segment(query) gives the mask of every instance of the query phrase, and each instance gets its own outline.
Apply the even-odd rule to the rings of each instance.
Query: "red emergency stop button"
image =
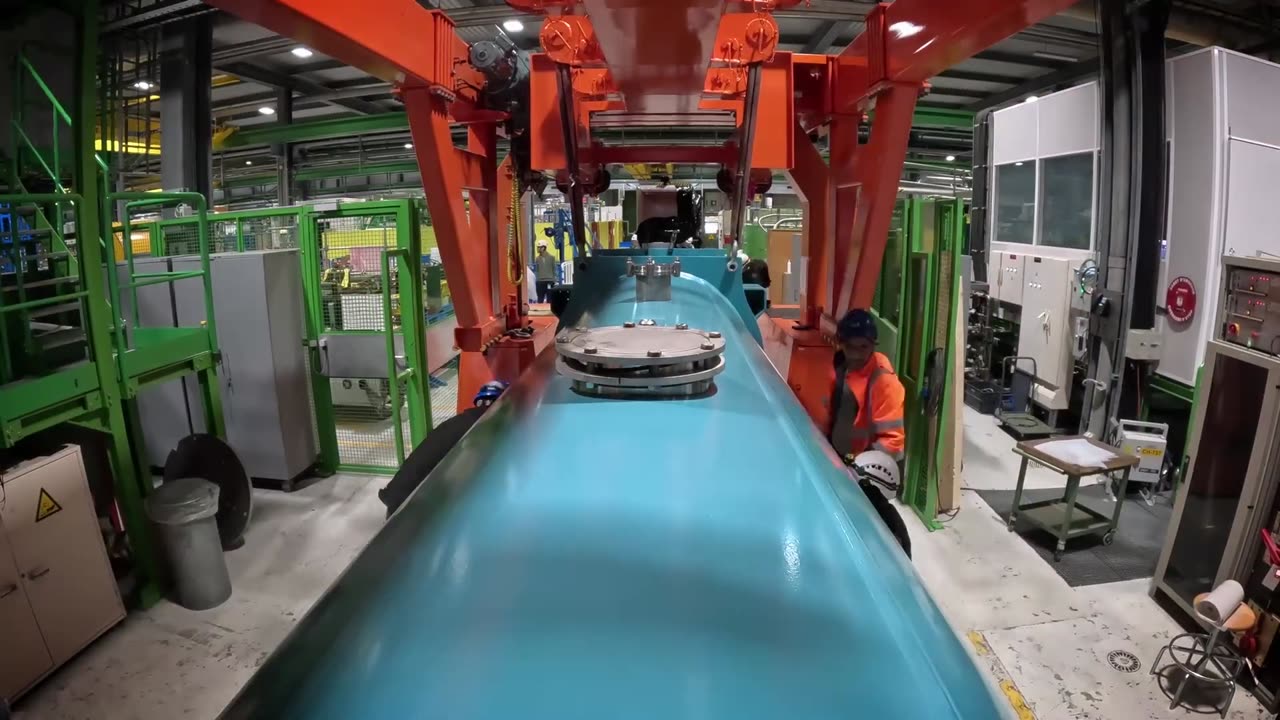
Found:
[[[1230,323],[1227,328],[1228,334],[1234,336],[1239,334],[1240,328],[1239,323]]]

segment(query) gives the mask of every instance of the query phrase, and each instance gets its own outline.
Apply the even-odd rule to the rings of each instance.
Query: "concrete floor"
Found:
[[[23,698],[16,707],[16,720],[155,720],[161,718],[214,718],[297,621],[385,523],[385,508],[375,494],[387,478],[357,475],[335,475],[289,494],[276,491],[255,491],[255,507],[245,546],[226,555],[234,587],[232,598],[216,609],[193,613],[165,601],[145,612],[135,613]]]
[[[1146,580],[1071,589],[1029,546],[1012,536],[972,488],[1012,488],[1018,471],[1011,440],[995,428],[990,418],[966,410],[966,446],[962,511],[941,531],[929,533],[910,515],[915,567],[959,634],[967,635],[981,661],[1026,712],[1019,717],[1046,720],[1130,720],[1192,716],[1183,710],[1173,711],[1147,670],[1160,646],[1179,629],[1147,595]],[[339,475],[290,494],[264,491],[255,494],[257,505],[245,548],[227,555],[235,588],[234,596],[219,609],[191,613],[167,602],[130,618],[33,691],[16,709],[19,720],[213,718],[383,523],[384,510],[375,495],[384,478]],[[1116,649],[1131,652],[1143,663],[1138,673],[1124,674],[1109,666],[1106,655]],[[1228,716],[1235,719],[1268,717],[1251,697],[1241,692]],[[1049,470],[1031,469],[1028,487],[1057,487],[1060,481]]]
[[[930,533],[911,515],[914,566],[955,629],[969,639],[998,682],[1005,682],[1024,702],[1033,717],[1042,720],[1144,720],[1148,718],[1196,717],[1184,710],[1169,711],[1167,699],[1148,672],[1159,648],[1182,629],[1148,596],[1148,579],[1072,588],[1024,542],[1010,534],[1001,518],[978,496],[976,489],[1012,489],[1016,483],[1019,460],[1012,452],[1013,440],[995,426],[993,419],[966,408],[962,509],[941,531]],[[1232,704],[1229,719],[1270,718],[1252,697],[1241,690]],[[1143,665],[1130,675],[1113,669],[1106,656],[1116,650],[1131,652]],[[1062,477],[1046,469],[1033,467],[1028,470],[1027,487],[1062,487]]]

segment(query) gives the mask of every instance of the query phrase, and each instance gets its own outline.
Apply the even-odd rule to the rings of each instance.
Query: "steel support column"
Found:
[[[161,178],[163,188],[168,191],[190,191],[209,196],[212,185],[211,162],[211,63],[212,43],[211,24],[208,14],[162,27],[160,63],[161,122],[164,131],[164,151],[161,156]]]
[[[277,168],[277,204],[281,206],[291,205],[293,201],[293,171],[292,148],[286,141],[272,145],[272,151],[276,158]],[[293,95],[291,90],[286,88],[278,88],[277,92],[276,113],[276,125],[285,126],[292,124],[293,118]]]
[[[806,215],[805,219],[807,268],[802,303],[801,324],[807,327],[817,328],[823,311],[828,310],[826,282],[828,271],[827,266],[833,251],[834,237],[832,231],[834,226],[833,207],[830,196],[830,171],[819,150],[797,122],[793,137],[795,144],[795,165],[789,172],[790,179],[806,203]]]
[[[1149,328],[1154,325],[1155,288],[1166,197],[1164,110],[1164,33],[1169,11],[1169,0],[1144,3],[1104,3],[1101,9],[1102,35],[1101,75],[1102,147],[1099,177],[1099,207],[1096,222],[1100,258],[1098,293],[1110,301],[1108,312],[1095,313],[1091,320],[1092,344],[1089,359],[1089,382],[1082,411],[1081,430],[1103,435],[1110,419],[1127,416],[1136,408],[1137,392],[1124,393],[1126,339],[1130,328]]]
[[[872,124],[870,139],[866,147],[859,151],[855,160],[857,191],[845,267],[833,315],[836,319],[851,308],[869,308],[878,282],[884,250],[910,135],[912,117],[919,91],[917,83],[892,84],[878,95],[876,101],[877,112]]]

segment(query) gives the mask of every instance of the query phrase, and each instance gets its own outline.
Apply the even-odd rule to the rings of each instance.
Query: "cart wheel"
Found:
[[[1105,546],[1109,546],[1114,542],[1116,534],[1116,530],[1113,528],[1105,533],[1102,538],[1102,544]]]
[[[1055,562],[1060,562],[1063,556],[1063,550],[1054,550],[1053,557]]]

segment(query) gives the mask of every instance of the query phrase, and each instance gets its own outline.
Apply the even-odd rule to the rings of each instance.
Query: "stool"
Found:
[[[1221,717],[1225,718],[1234,696],[1237,676],[1244,667],[1245,660],[1228,641],[1220,642],[1224,633],[1244,632],[1254,627],[1257,621],[1256,614],[1247,604],[1243,604],[1221,625],[1211,623],[1203,615],[1196,613],[1197,618],[1213,627],[1210,633],[1183,633],[1172,638],[1167,645],[1161,648],[1149,673],[1156,676],[1169,666],[1161,667],[1160,662],[1167,650],[1174,666],[1183,672],[1183,678],[1174,687],[1170,710],[1179,707],[1185,691],[1193,679],[1208,685],[1224,688],[1227,692],[1226,701],[1219,710]],[[1208,593],[1202,593],[1195,598],[1194,606]]]

